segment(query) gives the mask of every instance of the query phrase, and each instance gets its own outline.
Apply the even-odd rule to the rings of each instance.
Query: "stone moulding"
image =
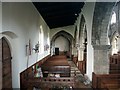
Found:
[[[93,48],[96,50],[109,50],[110,49],[112,45],[93,45]]]

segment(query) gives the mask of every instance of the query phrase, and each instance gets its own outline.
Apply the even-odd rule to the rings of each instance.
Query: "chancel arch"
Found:
[[[51,51],[52,49],[51,54],[53,54],[54,56],[55,52],[55,48],[56,44],[55,41],[56,43],[56,39],[58,43],[58,40],[63,39],[65,41],[67,41],[68,46],[69,44],[69,49],[67,50],[69,52],[66,52],[64,49],[63,51],[64,53],[69,53],[69,55],[67,56],[71,57],[72,51],[73,38],[72,35],[71,35],[68,33],[64,31],[61,31],[57,33],[52,37],[51,44]],[[63,46],[64,48],[66,47],[64,46]],[[62,47],[62,49],[63,49],[63,48]],[[62,53],[62,52],[61,51],[61,53]]]

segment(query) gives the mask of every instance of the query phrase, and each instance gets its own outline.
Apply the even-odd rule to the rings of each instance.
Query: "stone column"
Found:
[[[84,51],[85,47],[80,47],[78,51],[78,61],[83,61],[84,57]]]
[[[75,56],[77,56],[77,51],[76,47],[73,47],[72,54]]]
[[[94,50],[94,65],[93,69],[94,67],[94,72],[97,74],[108,74],[109,72],[109,51],[111,47],[111,45],[95,45],[93,46]]]

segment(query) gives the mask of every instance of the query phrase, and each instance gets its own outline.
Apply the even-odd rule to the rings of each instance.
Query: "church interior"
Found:
[[[93,2],[89,2],[89,0],[82,2],[33,2],[30,0],[32,2],[0,2],[0,90],[11,90],[15,89],[26,90],[84,90],[120,90],[120,28],[120,4],[119,0],[114,0],[114,2],[97,2],[100,0]]]

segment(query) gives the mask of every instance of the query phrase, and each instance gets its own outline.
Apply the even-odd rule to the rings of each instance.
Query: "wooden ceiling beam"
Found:
[[[73,25],[77,17],[75,14],[76,14],[78,15],[81,11],[82,6],[83,8],[84,3],[80,2],[61,2],[63,3],[59,2],[36,2],[38,3],[34,2],[33,3],[46,22],[50,28],[63,26],[72,25]]]

